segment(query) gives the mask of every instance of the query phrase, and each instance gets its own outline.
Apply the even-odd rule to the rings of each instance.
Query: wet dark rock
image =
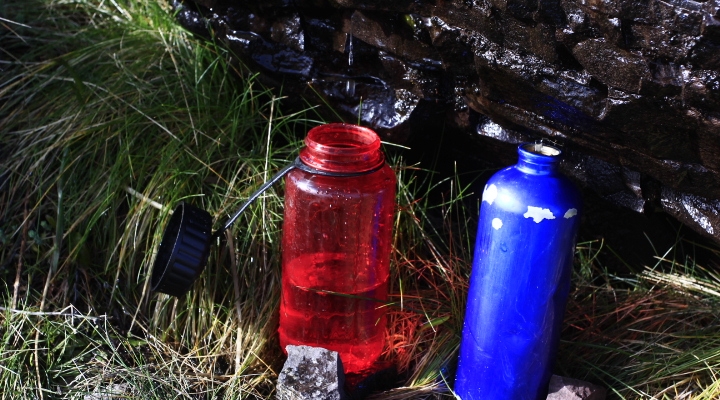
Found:
[[[709,0],[704,3],[704,9],[710,17],[720,18],[720,1],[718,0]]]
[[[176,0],[177,19],[191,31],[224,42],[251,70],[261,72],[263,82],[283,87],[283,92],[327,101],[349,121],[359,121],[378,130],[387,140],[401,142],[418,133],[418,127],[468,136],[480,147],[488,144],[479,137],[508,142],[545,138],[563,144],[576,160],[577,180],[613,202],[637,211],[664,209],[698,231],[720,242],[719,219],[712,211],[720,190],[720,0],[309,0],[269,0],[259,3],[246,0]],[[513,146],[508,146],[499,159],[512,158]]]
[[[678,192],[668,188],[663,188],[661,201],[665,211],[676,218],[680,221],[698,231],[706,232],[711,235],[716,236],[720,234],[720,200],[706,198],[690,194]]]
[[[626,167],[608,163],[591,156],[585,156],[571,153],[566,156],[563,166],[564,172],[585,184],[592,182],[595,191],[607,200],[616,205],[628,208],[641,214],[644,210],[646,203],[642,188],[641,174]]]
[[[350,18],[344,21],[343,32],[356,38],[382,51],[395,55],[403,55],[408,57],[408,61],[417,63],[428,64],[438,68],[442,67],[442,62],[436,49],[413,37],[413,30],[415,21],[397,17],[392,18],[382,15],[372,15],[368,12],[354,11]]]
[[[589,74],[608,86],[632,93],[640,92],[641,80],[649,78],[649,69],[644,59],[640,56],[613,46],[602,39],[588,39],[576,45],[573,49],[573,53],[578,61]]]
[[[285,45],[295,51],[300,52],[304,51],[304,33],[301,24],[300,18],[296,13],[290,16],[278,18],[273,24],[270,31],[271,33],[270,37],[275,42]]]

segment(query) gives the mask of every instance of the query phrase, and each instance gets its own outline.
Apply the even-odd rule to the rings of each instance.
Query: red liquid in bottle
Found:
[[[310,130],[301,154],[302,161],[316,169],[334,172],[371,172],[353,177],[332,177],[295,170],[286,177],[285,212],[283,231],[283,271],[279,335],[282,348],[289,344],[324,347],[339,353],[346,372],[357,372],[370,366],[380,355],[385,344],[387,285],[389,273],[390,244],[395,200],[395,175],[384,162],[376,134],[368,129],[342,124],[330,124]]]

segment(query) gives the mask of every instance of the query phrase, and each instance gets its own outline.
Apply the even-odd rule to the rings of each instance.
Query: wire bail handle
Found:
[[[244,211],[248,207],[264,192],[287,174],[294,169],[298,169],[308,173],[319,175],[337,177],[353,177],[368,174],[379,170],[383,164],[371,170],[367,171],[351,173],[332,172],[315,169],[303,163],[299,156],[280,170],[248,197],[248,198],[238,211],[224,222],[222,227],[213,233],[213,239],[217,238],[235,222]]]

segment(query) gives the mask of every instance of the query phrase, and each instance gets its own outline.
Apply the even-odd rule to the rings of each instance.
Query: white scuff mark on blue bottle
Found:
[[[526,218],[533,218],[534,222],[537,223],[541,222],[544,219],[555,219],[554,215],[549,209],[545,208],[538,207],[528,206],[528,211],[522,215]]]
[[[488,204],[492,205],[492,204],[496,198],[498,193],[497,188],[494,184],[490,184],[489,186],[486,186],[484,191],[483,192],[482,201],[484,201],[488,202]]]
[[[494,218],[491,223],[493,228],[496,230],[499,230],[503,225],[503,224],[502,220],[498,218]]]
[[[568,211],[564,214],[564,218],[567,219],[571,218],[577,215],[577,209],[573,208],[571,208],[567,210]]]

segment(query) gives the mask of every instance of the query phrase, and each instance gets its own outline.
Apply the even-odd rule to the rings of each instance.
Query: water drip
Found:
[[[352,66],[353,62],[353,37],[352,33],[349,33],[346,47],[348,55],[348,66]]]
[[[345,94],[348,96],[355,96],[355,87],[356,83],[354,79],[349,77],[346,81]]]

